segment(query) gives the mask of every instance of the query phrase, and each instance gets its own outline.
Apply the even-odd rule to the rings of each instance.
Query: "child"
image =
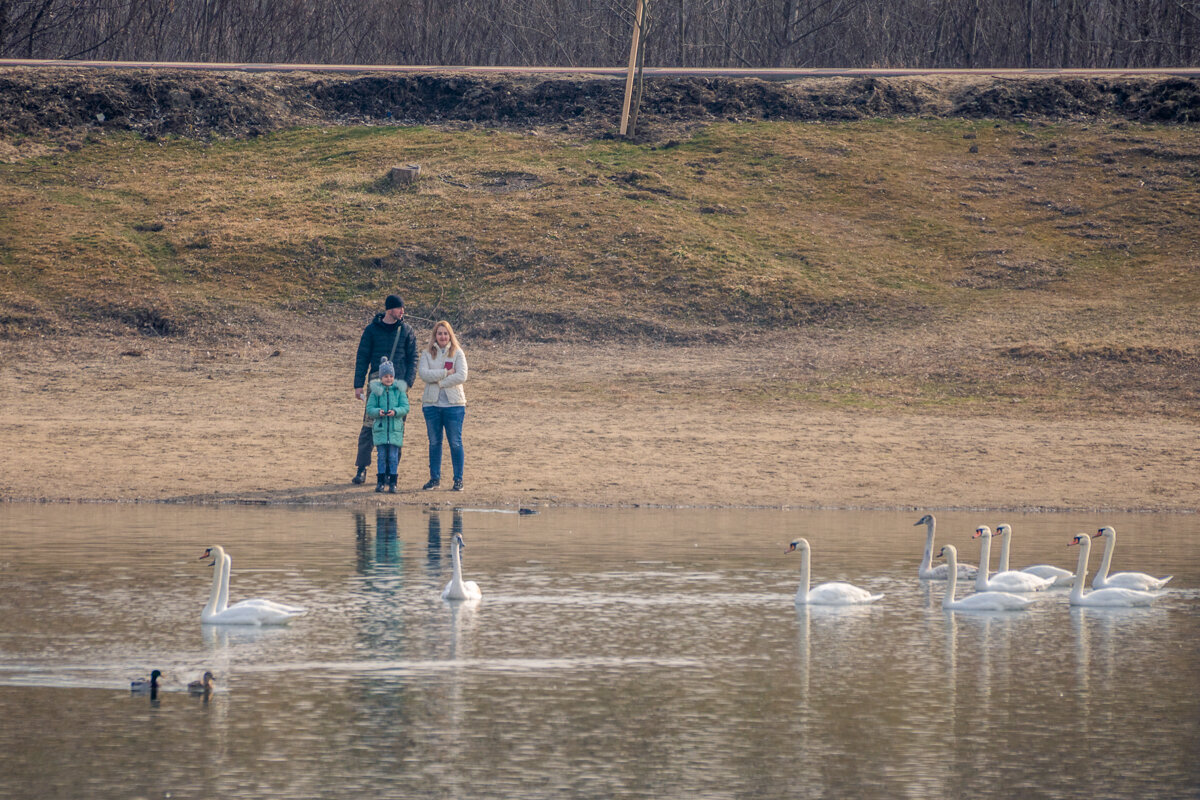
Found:
[[[395,493],[404,431],[404,422],[409,409],[407,394],[402,388],[403,383],[396,385],[394,364],[383,356],[378,373],[379,379],[370,381],[370,393],[366,407],[367,416],[372,420],[373,442],[377,449],[377,481],[376,492],[383,492],[386,484],[388,493]]]

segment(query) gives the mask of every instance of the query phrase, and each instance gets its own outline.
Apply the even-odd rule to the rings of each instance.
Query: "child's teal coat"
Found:
[[[386,444],[403,446],[404,422],[409,409],[409,405],[404,381],[398,379],[389,387],[385,387],[377,378],[369,383],[370,390],[366,407],[367,416],[372,420],[373,442],[375,446]],[[395,417],[381,417],[379,412],[393,410],[397,412]]]

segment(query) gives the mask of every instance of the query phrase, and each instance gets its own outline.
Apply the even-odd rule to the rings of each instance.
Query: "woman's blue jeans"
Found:
[[[466,410],[465,406],[440,407],[436,406],[423,406],[423,414],[426,422],[429,445],[429,458],[430,476],[432,480],[440,481],[441,471],[443,431],[448,442],[451,456],[455,481],[461,481],[463,477],[464,449],[462,442],[462,431]]]

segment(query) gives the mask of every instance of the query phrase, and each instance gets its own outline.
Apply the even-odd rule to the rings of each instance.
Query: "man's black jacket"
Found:
[[[403,379],[408,387],[412,387],[415,381],[418,355],[415,332],[411,326],[402,321],[392,324],[384,323],[384,313],[377,313],[364,330],[357,350],[353,389],[364,387],[368,373],[377,371],[382,357],[391,357],[395,366],[397,378]],[[395,342],[395,356],[390,355]],[[398,327],[400,331],[398,342],[396,335]]]

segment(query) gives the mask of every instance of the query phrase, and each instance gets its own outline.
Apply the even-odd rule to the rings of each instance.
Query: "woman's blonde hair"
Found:
[[[428,350],[431,355],[436,355],[438,350],[436,334],[439,327],[445,327],[449,334],[450,340],[447,355],[452,358],[460,348],[460,346],[452,326],[449,321],[443,320],[435,323],[432,332]]]

